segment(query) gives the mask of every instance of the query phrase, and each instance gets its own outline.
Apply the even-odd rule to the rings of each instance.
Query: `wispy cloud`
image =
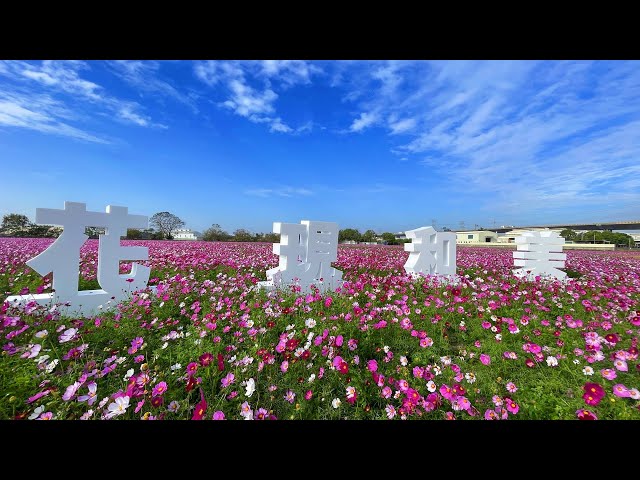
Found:
[[[196,99],[197,95],[193,92],[183,93],[173,86],[168,79],[161,78],[160,73],[160,62],[148,60],[142,61],[127,60],[125,61],[109,61],[108,65],[115,74],[137,90],[157,94],[162,97],[167,97],[172,99],[189,107],[195,114],[199,111],[196,104]]]
[[[31,122],[22,124],[13,120],[13,125],[36,129],[45,133],[61,133],[65,135],[96,141],[94,135],[82,136],[79,129],[56,121],[55,115],[51,118],[52,110],[37,110],[51,105],[39,101],[45,91],[48,98],[55,98],[57,105],[64,105],[66,110],[82,112],[82,116],[105,115],[120,122],[144,127],[167,128],[165,125],[155,122],[147,115],[143,113],[143,108],[139,103],[115,97],[107,93],[103,87],[94,82],[82,77],[83,72],[88,72],[92,69],[87,63],[79,61],[55,61],[48,60],[38,63],[33,63],[22,61],[2,61],[0,74],[14,83],[10,87],[5,84],[5,89],[17,92],[25,99],[32,97],[31,105],[27,108],[49,119],[44,124]],[[27,114],[22,111],[22,117]],[[86,105],[91,105],[90,110]]]
[[[305,188],[300,188],[285,186],[286,187],[272,188],[267,188],[249,189],[242,192],[247,195],[261,197],[265,198],[272,197],[282,197],[305,196],[313,195],[313,191]]]
[[[264,60],[255,62],[243,61],[215,61],[199,62],[194,65],[194,72],[196,77],[209,86],[217,89],[222,88],[225,99],[219,105],[252,122],[266,124],[271,132],[290,133],[302,133],[311,130],[305,125],[295,128],[287,124],[276,112],[275,104],[279,96],[276,89],[285,90],[296,85],[310,84],[312,75],[321,72],[320,68],[305,61],[286,60],[282,61],[272,60]]]
[[[640,164],[640,62],[603,62],[466,61],[426,62],[371,62],[366,69],[354,70],[355,79],[349,79],[345,100],[355,104],[360,111],[351,122],[350,131],[359,132],[374,125],[385,128],[389,135],[398,135],[399,142],[392,149],[399,157],[412,159],[443,178],[457,193],[486,192],[486,210],[514,209],[524,213],[539,211],[559,211],[576,205],[589,206],[613,198],[618,202],[640,204],[639,182]]]
[[[71,113],[67,111],[63,105],[46,95],[30,95],[26,96],[0,91],[0,125],[23,128],[49,134],[65,136],[84,141],[107,144],[109,141],[65,123],[61,119],[73,117]]]

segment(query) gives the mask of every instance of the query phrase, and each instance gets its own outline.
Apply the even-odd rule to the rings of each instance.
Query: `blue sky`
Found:
[[[62,208],[64,200],[85,202],[90,210],[103,211],[107,204],[127,206],[131,213],[151,216],[158,211],[170,211],[185,221],[187,227],[202,231],[215,222],[230,232],[242,227],[254,232],[269,232],[274,221],[297,223],[305,219],[337,222],[341,228],[395,232],[433,224],[440,227],[546,224],[568,222],[628,220],[640,219],[640,61],[147,61],[0,61],[0,214],[21,213],[34,220],[36,207]]]

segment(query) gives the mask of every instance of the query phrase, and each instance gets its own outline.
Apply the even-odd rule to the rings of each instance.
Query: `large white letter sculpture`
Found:
[[[551,276],[561,280],[565,279],[566,273],[557,269],[565,267],[566,254],[561,251],[566,240],[556,232],[552,231],[527,231],[523,235],[516,237],[517,251],[513,252],[514,261],[514,265],[522,268],[512,270],[515,276],[522,277],[526,277],[530,280],[534,280],[536,276]]]
[[[66,202],[64,210],[36,208],[36,223],[63,226],[63,232],[50,247],[25,263],[41,275],[53,272],[53,293],[10,296],[5,300],[13,305],[25,304],[34,301],[39,305],[53,306],[53,304],[62,304],[57,307],[60,313],[90,316],[115,306],[134,291],[146,288],[151,268],[133,263],[131,274],[119,275],[119,260],[148,260],[148,247],[120,247],[120,236],[125,235],[127,228],[148,228],[148,217],[141,215],[129,215],[127,207],[107,206],[106,213],[86,211],[86,203]],[[88,237],[84,233],[86,226],[96,226],[105,227],[105,234],[99,235],[97,278],[102,289],[78,291],[80,249]]]
[[[426,275],[449,276],[454,277],[456,274],[456,235],[452,232],[437,232],[432,226],[406,231],[405,235],[413,241],[404,245],[404,250],[410,252],[409,257],[404,265],[405,271],[413,276]]]
[[[278,266],[267,271],[267,281],[259,282],[259,287],[269,289],[282,288],[295,283],[300,286],[301,292],[306,293],[310,292],[312,283],[322,291],[333,290],[342,285],[342,272],[331,267],[331,262],[337,261],[338,223],[303,220],[298,224],[274,222],[272,231],[281,235],[281,242],[273,244],[273,252],[280,257]]]

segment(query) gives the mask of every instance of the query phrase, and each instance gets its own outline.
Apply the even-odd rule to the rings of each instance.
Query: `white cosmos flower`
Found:
[[[254,392],[256,387],[255,386],[255,380],[252,378],[250,378],[246,383],[246,392],[245,392],[247,397],[251,397],[251,396]]]
[[[333,408],[338,409],[341,404],[341,400],[338,398],[334,398],[331,403],[333,407]]]
[[[40,415],[44,410],[44,406],[38,406],[34,411],[28,418],[29,420],[33,420],[39,417]]]
[[[70,328],[66,330],[65,331],[65,332],[59,336],[59,342],[62,343],[68,342],[70,340],[75,336],[78,330],[75,328]]]

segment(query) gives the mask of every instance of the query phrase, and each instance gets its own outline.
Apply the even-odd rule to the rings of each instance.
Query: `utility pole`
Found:
[[[436,219],[432,219],[431,222],[432,222],[432,226],[436,231],[437,229],[437,223]]]
[[[462,230],[464,230],[464,221],[460,221],[459,223],[461,231]]]

